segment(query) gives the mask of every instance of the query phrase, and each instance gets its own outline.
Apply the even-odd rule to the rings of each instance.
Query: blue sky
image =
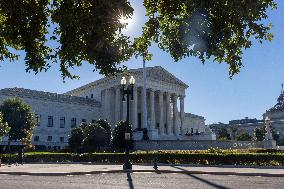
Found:
[[[228,68],[226,64],[219,64],[209,61],[202,65],[199,59],[193,58],[187,58],[179,62],[174,62],[172,58],[167,54],[161,51],[154,45],[149,51],[154,54],[152,62],[147,62],[147,66],[155,66],[160,65],[175,75],[189,85],[189,87],[186,92],[185,111],[204,116],[207,124],[215,122],[227,122],[233,119],[238,119],[246,117],[257,118],[262,118],[262,114],[268,109],[274,105],[281,89],[280,86],[284,81],[284,67],[283,63],[284,57],[284,1],[280,0],[276,0],[279,9],[273,11],[269,11],[269,18],[264,22],[273,22],[273,27],[274,39],[271,43],[267,42],[262,44],[254,43],[252,47],[244,52],[243,61],[245,67],[241,69],[241,73],[234,77],[230,80],[228,74]],[[0,88],[15,87],[20,87],[51,92],[62,93],[93,81],[102,77],[97,72],[93,72],[91,66],[87,64],[73,71],[80,75],[80,80],[68,80],[64,84],[61,78],[58,65],[54,64],[48,72],[35,75],[32,73],[26,73],[23,58],[22,60],[13,63],[7,62],[0,62]],[[125,32],[134,36],[138,36],[141,32],[141,28],[145,20],[145,12],[141,0],[132,0],[131,3],[135,9],[133,22]],[[133,58],[125,64],[130,68],[137,68],[142,66],[142,60]]]

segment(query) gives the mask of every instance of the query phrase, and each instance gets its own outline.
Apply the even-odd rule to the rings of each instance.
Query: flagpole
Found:
[[[146,94],[146,73],[145,58],[145,54],[143,54],[143,128],[147,128],[147,109]]]

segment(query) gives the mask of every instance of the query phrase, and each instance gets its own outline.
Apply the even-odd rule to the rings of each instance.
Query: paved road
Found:
[[[0,188],[3,189],[68,189],[79,188],[86,189],[93,188],[108,189],[112,188],[119,189],[152,188],[186,189],[203,188],[235,188],[240,189],[253,188],[262,189],[260,188],[268,189],[275,188],[279,189],[284,187],[284,179],[280,177],[261,177],[233,176],[211,175],[201,175],[173,174],[140,173],[109,173],[105,174],[84,175],[76,176],[26,176],[0,175]]]

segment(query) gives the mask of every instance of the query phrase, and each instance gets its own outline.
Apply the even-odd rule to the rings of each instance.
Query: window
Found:
[[[52,136],[48,136],[47,141],[52,141]]]
[[[65,126],[65,117],[61,117],[60,120],[60,128],[64,128]]]
[[[86,119],[82,119],[82,123],[87,123],[87,120]]]
[[[48,116],[48,127],[53,127],[53,116]]]
[[[60,137],[60,142],[63,143],[64,141],[64,137]]]
[[[91,94],[91,98],[95,97],[93,96],[95,95]]]
[[[72,118],[71,121],[71,128],[77,127],[76,126],[76,118]]]
[[[38,142],[39,140],[39,136],[35,136],[34,139],[35,142]]]
[[[35,114],[35,118],[37,126],[40,126],[41,119],[41,115],[39,114]]]

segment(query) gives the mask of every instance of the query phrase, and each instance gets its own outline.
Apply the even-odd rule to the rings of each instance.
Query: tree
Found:
[[[2,138],[8,134],[10,129],[10,128],[7,123],[8,122],[4,122],[3,120],[3,116],[1,112],[0,113],[0,143],[2,139]]]
[[[91,152],[96,151],[100,151],[101,148],[105,146],[109,145],[109,141],[110,141],[107,130],[105,128],[101,127],[101,125],[97,123],[93,124],[90,124],[85,128],[84,133],[83,147],[85,151]]]
[[[266,131],[265,132],[265,127],[259,127],[261,128],[256,127],[254,130],[254,140],[257,141],[263,141],[265,139],[265,135]]]
[[[218,0],[211,1],[203,0],[143,0],[148,20],[143,28],[143,34],[132,42],[128,36],[122,35],[121,30],[127,25],[121,23],[118,19],[131,17],[133,9],[127,0],[52,0],[40,0],[36,1],[28,0],[0,0],[0,61],[8,60],[15,61],[19,56],[14,50],[25,50],[25,58],[26,70],[35,72],[46,71],[50,66],[51,61],[60,63],[60,70],[63,77],[77,78],[69,69],[87,62],[92,65],[103,74],[108,75],[122,70],[125,67],[119,67],[120,63],[129,59],[133,54],[145,56],[148,60],[152,57],[146,52],[152,43],[157,43],[159,48],[169,53],[177,61],[188,56],[195,56],[202,60],[212,58],[218,62],[226,62],[229,66],[230,76],[238,73],[242,65],[242,55],[243,49],[250,48],[252,44],[251,40],[256,37],[260,42],[272,39],[273,35],[269,32],[272,25],[266,25],[260,22],[267,17],[267,10],[277,7],[273,0],[256,0],[252,1]]]
[[[224,62],[229,65],[229,75],[232,76],[238,73],[243,65],[242,60],[243,49],[251,48],[252,43],[251,38],[256,38],[261,44],[263,40],[272,40],[273,36],[269,31],[273,24],[266,26],[259,21],[267,18],[267,9],[273,9],[277,7],[273,0],[256,0],[252,1],[218,0],[211,1],[205,0],[149,0],[144,0],[144,5],[146,8],[148,19],[143,29],[143,33],[141,37],[135,39],[134,45],[136,49],[141,55],[146,52],[149,47],[153,42],[157,43],[159,48],[169,53],[176,62],[184,57],[193,56],[197,57],[204,63],[206,59],[212,59],[219,63]]]
[[[130,148],[133,148],[134,143],[133,138],[132,129],[131,125],[126,125],[128,124],[124,121],[120,121],[115,127],[113,131],[112,142],[112,147],[121,151],[122,151],[126,148],[126,144],[125,135],[126,128],[127,126],[130,133],[131,138],[129,144]]]
[[[7,122],[10,128],[10,130],[8,134],[9,138],[9,142],[11,140],[18,140],[22,142],[23,144],[27,144],[31,142],[32,132],[36,125],[35,117],[33,112],[31,106],[26,103],[21,99],[17,97],[18,98],[11,98],[7,99],[1,104],[0,109],[0,110],[3,114],[3,118],[4,122]]]
[[[266,133],[265,126],[259,128],[255,128],[254,131],[254,135],[253,139],[256,141],[263,141],[265,138]],[[277,132],[275,128],[271,127],[272,136],[274,140],[278,141],[280,136],[279,137],[279,133],[278,135]]]
[[[252,137],[247,133],[242,133],[238,135],[237,134],[236,139],[238,141],[251,141],[252,139]]]
[[[236,133],[238,129],[236,126],[234,126],[230,127],[230,128],[232,135],[232,139],[235,140],[236,138]]]
[[[111,140],[111,127],[109,123],[108,124],[107,120],[100,119],[96,121],[96,124],[100,125],[103,129],[104,128],[107,134],[107,138],[108,142],[106,143],[110,144]]]
[[[218,135],[217,139],[220,140],[230,140],[230,138],[231,140],[230,135],[227,129],[225,128],[219,128],[218,131]]]
[[[70,134],[68,142],[69,146],[69,148],[77,152],[80,150],[81,150],[83,139],[84,141],[84,135],[83,131],[81,127],[77,127],[79,128],[75,128],[71,130],[71,134]]]
[[[101,148],[104,147],[108,146],[110,144],[111,136],[110,127],[108,123],[103,120],[100,120],[95,123],[85,124],[87,123],[82,123],[79,128],[74,128],[71,132],[71,134],[69,138],[69,145],[70,149],[71,149],[78,152],[79,151],[84,151],[89,152],[100,151]]]

